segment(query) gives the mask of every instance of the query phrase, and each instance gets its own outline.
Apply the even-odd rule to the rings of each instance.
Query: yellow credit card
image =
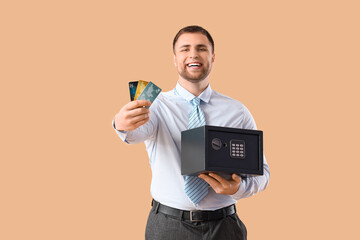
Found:
[[[137,99],[145,88],[149,82],[141,80],[139,80],[138,83],[135,95],[134,100],[138,100]]]

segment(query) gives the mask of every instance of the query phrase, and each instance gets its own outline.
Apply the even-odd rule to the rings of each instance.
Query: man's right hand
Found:
[[[117,130],[122,131],[131,131],[139,127],[149,121],[149,117],[150,113],[149,109],[144,107],[145,106],[151,106],[151,102],[150,101],[142,100],[137,100],[130,102],[123,107],[121,109],[115,116],[115,126]]]

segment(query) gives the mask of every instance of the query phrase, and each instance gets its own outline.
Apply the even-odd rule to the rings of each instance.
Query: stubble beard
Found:
[[[202,81],[208,77],[210,73],[210,68],[206,69],[202,69],[201,74],[196,76],[194,76],[187,71],[187,69],[183,69],[182,71],[178,71],[180,76],[185,80],[190,82],[193,83],[197,83]]]

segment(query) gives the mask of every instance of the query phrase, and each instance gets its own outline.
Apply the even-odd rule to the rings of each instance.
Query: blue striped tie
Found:
[[[199,178],[196,176],[185,176],[185,192],[192,202],[195,204],[199,203],[207,194],[208,192],[208,183],[203,180],[204,179]],[[193,105],[193,109],[190,115],[188,126],[188,130],[189,129],[202,126],[206,124],[205,117],[203,112],[200,107],[200,99],[198,98],[193,98],[195,99],[191,100],[191,104]]]

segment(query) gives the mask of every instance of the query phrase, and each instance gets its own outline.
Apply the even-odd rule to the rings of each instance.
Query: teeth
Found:
[[[192,63],[187,65],[190,67],[196,66],[194,67],[200,66],[200,64]]]

